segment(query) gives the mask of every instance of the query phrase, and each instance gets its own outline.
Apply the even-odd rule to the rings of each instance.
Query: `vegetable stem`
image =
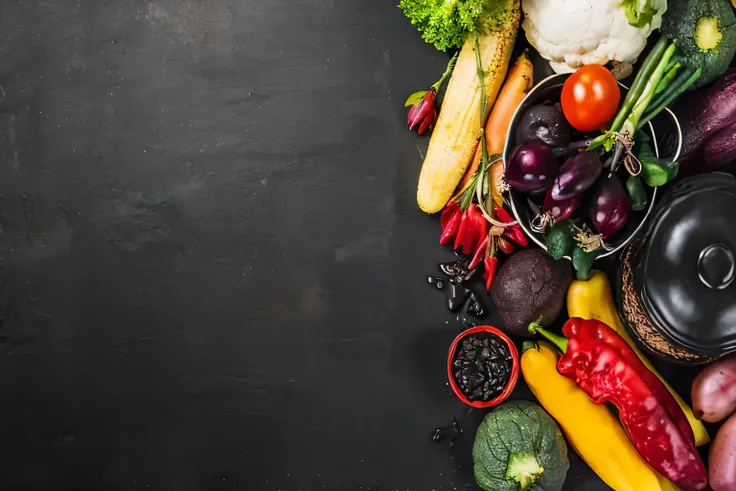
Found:
[[[628,133],[632,138],[639,125],[639,121],[650,102],[654,94],[655,89],[664,75],[664,70],[667,65],[674,54],[676,49],[676,45],[671,43],[652,72],[650,77],[648,77],[640,94],[633,106],[630,113],[621,128],[621,132]]]
[[[532,322],[529,326],[529,331],[534,334],[538,334],[545,338],[557,347],[562,353],[566,353],[567,348],[568,344],[568,339],[565,337],[551,332],[545,329],[537,322]]]
[[[663,36],[659,40],[652,49],[636,76],[620,110],[611,127],[611,132],[615,132],[619,130],[625,121],[631,111],[634,104],[640,97],[651,75],[657,67],[664,54],[668,44],[668,40]]]
[[[445,71],[440,79],[436,83],[431,86],[435,91],[439,91],[439,90],[444,83],[447,78],[451,75],[453,71],[459,55],[460,51],[458,50],[448,63]]]
[[[691,86],[692,86],[702,73],[702,67],[698,67],[698,69],[687,77],[687,79],[682,83],[678,85],[677,81],[673,83],[674,89],[666,94],[663,94],[664,97],[662,101],[651,109],[648,109],[646,113],[637,128],[641,128],[645,124],[655,117],[668,105],[672,102]],[[686,72],[681,75],[688,75],[689,72]]]
[[[657,86],[654,93],[655,96],[660,93],[668,87],[672,81],[676,76],[678,71],[681,66],[681,62],[676,62],[672,67],[668,69],[665,75]]]

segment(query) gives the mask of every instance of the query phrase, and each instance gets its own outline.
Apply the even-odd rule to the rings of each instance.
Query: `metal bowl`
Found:
[[[516,144],[516,133],[519,122],[526,109],[533,105],[547,101],[559,101],[563,84],[570,74],[556,74],[544,79],[530,91],[517,109],[512,118],[507,135],[503,155],[504,166],[509,161],[509,157]],[[679,156],[682,145],[682,135],[679,123],[673,112],[667,108],[646,125],[652,141],[652,147],[657,157],[668,158],[675,162]],[[524,231],[539,247],[546,250],[545,235],[534,231],[530,225],[539,208],[540,194],[536,196],[511,189],[509,194],[512,213]],[[653,210],[657,194],[657,188],[647,188],[649,195],[649,203],[647,208],[639,212],[632,212],[631,217],[625,228],[606,242],[609,248],[597,257],[606,257],[618,253],[637,235]],[[629,89],[619,82],[624,97]]]

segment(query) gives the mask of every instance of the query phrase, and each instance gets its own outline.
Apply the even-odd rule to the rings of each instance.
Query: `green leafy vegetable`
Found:
[[[399,7],[410,21],[422,34],[423,39],[427,42],[434,45],[438,50],[443,51],[461,46],[468,35],[476,30],[478,26],[491,20],[501,23],[505,22],[506,1],[491,0],[400,0]]]
[[[476,480],[479,486],[487,491],[561,491],[569,466],[567,446],[558,426],[550,416],[538,405],[525,401],[515,401],[502,404],[487,414],[477,430],[473,449],[474,471]]]
[[[736,52],[736,17],[733,7],[728,0],[670,0],[669,9],[662,22],[662,32],[677,43],[678,49],[684,60],[684,64],[692,70],[702,67],[703,74],[694,84],[695,88],[708,84],[726,71]]]
[[[658,21],[662,18],[662,14],[667,10],[667,0],[623,0],[620,5],[624,7],[627,19],[630,25],[639,29],[644,27],[653,22],[653,20]],[[657,29],[659,25],[654,24],[651,29]]]

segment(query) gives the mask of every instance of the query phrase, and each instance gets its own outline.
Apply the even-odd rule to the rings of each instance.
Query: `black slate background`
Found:
[[[404,96],[433,83],[447,59],[422,41],[391,1],[365,0],[56,0],[3,0],[0,9],[0,201],[0,309],[4,319],[0,328],[0,490],[475,490],[469,449],[481,411],[469,411],[451,395],[444,372],[447,347],[460,328],[423,278],[452,253],[438,244],[438,221],[419,212],[415,202],[415,185],[427,140],[406,131]],[[606,489],[574,455],[565,491]],[[466,434],[451,448],[431,444],[430,432],[457,417]],[[686,390],[688,373],[673,368],[672,379]],[[530,397],[522,382],[513,397]]]

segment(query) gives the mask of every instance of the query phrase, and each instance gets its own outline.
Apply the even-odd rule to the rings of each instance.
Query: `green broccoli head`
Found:
[[[677,43],[678,50],[690,67],[702,66],[703,75],[698,79],[693,88],[708,84],[727,70],[736,52],[736,16],[729,0],[676,0],[670,2],[669,8],[663,20],[662,32]]]
[[[410,21],[422,34],[423,39],[427,42],[434,45],[438,50],[443,51],[461,46],[469,33],[475,31],[479,21],[488,14],[489,0],[400,0],[399,7]]]

